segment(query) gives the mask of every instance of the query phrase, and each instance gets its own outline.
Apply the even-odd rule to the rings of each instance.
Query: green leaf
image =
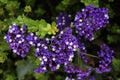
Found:
[[[107,0],[110,2],[114,2],[114,0]]]
[[[113,33],[120,34],[120,28],[117,24],[113,24],[112,28],[111,26],[107,28],[107,30]]]
[[[25,24],[28,26],[28,32],[34,32],[39,36],[42,38],[47,34],[49,33],[47,32],[51,29],[51,25],[44,20],[45,19],[37,20],[33,20],[29,18],[28,18],[23,15],[24,16],[18,16],[17,20],[15,21],[13,21],[13,23],[22,24],[20,25]]]
[[[94,39],[98,38],[101,33],[100,31],[95,31],[94,34]]]
[[[95,6],[99,7],[99,0],[80,0],[81,2],[85,4],[85,6],[87,6],[91,4]]]
[[[3,35],[0,31],[0,38],[1,36],[0,41],[0,63],[2,63],[6,60],[4,59],[7,59],[7,53],[5,51],[10,49],[8,44],[7,44],[3,38],[5,37]]]
[[[34,75],[36,80],[48,80],[48,76],[44,75],[46,74],[39,73],[35,73]]]
[[[38,33],[40,37],[43,38],[47,33],[50,28],[50,24],[48,24],[45,20],[41,19],[38,23],[38,32],[36,32],[37,35]]]
[[[10,1],[6,3],[8,4],[4,7],[8,10],[11,11],[13,11],[19,8],[20,3],[17,1]]]
[[[3,72],[2,68],[1,70],[0,68],[0,74],[4,73]]]
[[[2,2],[4,4],[8,3],[8,0],[0,0],[0,2]]]
[[[56,33],[60,30],[57,29],[56,24],[55,22],[52,22],[51,26],[50,24],[50,29],[48,30],[48,34],[49,34],[52,35],[50,34],[56,35]]]
[[[65,11],[65,10],[67,7],[62,4],[59,4],[56,8],[57,11]]]
[[[4,12],[3,8],[0,8],[0,15],[3,15],[4,13]]]
[[[0,51],[0,63],[4,63],[4,62],[7,58],[7,53],[3,52],[5,51]]]
[[[4,63],[5,60],[4,57],[0,57],[0,63]]]
[[[29,62],[32,63],[34,68],[38,68],[38,67],[40,64],[40,59],[39,58],[34,56],[36,54],[34,53],[36,52],[32,51],[31,50],[32,54],[29,54],[27,57]]]
[[[115,13],[112,8],[110,4],[106,4],[105,7],[108,8],[109,12],[109,17],[112,18],[114,17]]]
[[[57,4],[56,10],[61,11],[65,11],[68,6],[70,5],[72,0],[62,0],[60,4],[58,6]]]
[[[15,79],[14,75],[10,74],[8,74],[7,73],[6,78],[5,80],[15,80]]]
[[[35,16],[42,16],[46,11],[44,9],[40,8],[39,7],[36,11],[35,9],[35,13],[38,15]]]
[[[36,0],[24,0],[26,5],[30,5],[31,7],[35,6],[35,4]]]
[[[120,78],[116,79],[119,80],[120,80]]]
[[[94,73],[95,80],[103,80],[101,75],[97,73]]]
[[[117,35],[107,35],[107,39],[109,43],[116,43],[120,40],[120,36],[119,38]]]
[[[62,3],[64,5],[69,5],[70,4],[70,0],[63,0]]]
[[[24,12],[27,12],[28,13],[32,11],[31,7],[29,6],[25,6]]]
[[[113,59],[112,63],[113,65],[114,70],[118,72],[120,71],[120,66],[119,68],[120,64],[120,59]]]
[[[8,16],[13,17],[16,15],[16,11],[19,9],[20,3],[19,2],[15,0],[16,1],[8,1],[6,5],[5,6],[6,11],[8,11],[7,15],[8,13]]]
[[[0,41],[0,51],[2,51],[10,49],[8,44],[7,43],[4,38],[4,36],[1,32],[0,34],[0,38],[1,36]]]

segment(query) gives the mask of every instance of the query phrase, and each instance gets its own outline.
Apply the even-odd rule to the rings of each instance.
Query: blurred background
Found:
[[[29,32],[34,32],[39,24],[39,23],[36,22],[43,18],[47,23],[51,23],[51,22],[56,20],[56,15],[57,17],[60,12],[68,13],[66,14],[71,14],[73,19],[77,12],[80,12],[82,8],[91,4],[98,7],[104,7],[109,9],[109,19],[110,23],[107,26],[107,27],[97,32],[95,32],[95,39],[94,43],[98,44],[102,42],[106,43],[107,44],[111,47],[111,49],[115,50],[115,58],[111,64],[112,70],[110,73],[105,73],[100,75],[98,74],[92,74],[98,78],[95,80],[120,80],[120,0],[0,0],[0,80],[64,80],[66,76],[65,73],[59,70],[54,72],[49,72],[44,74],[38,73],[34,73],[34,69],[38,67],[40,63],[39,59],[37,59],[34,55],[34,49],[31,49],[30,53],[29,54],[26,58],[21,58],[21,57],[14,54],[12,52],[8,45],[3,38],[5,35],[9,27],[12,23],[15,23],[22,24],[23,22],[27,24],[29,28]],[[44,38],[44,36],[47,34],[44,30],[38,33],[38,35],[42,33]]]

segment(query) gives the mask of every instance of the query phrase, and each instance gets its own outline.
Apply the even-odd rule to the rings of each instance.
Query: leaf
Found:
[[[10,74],[8,74],[7,73],[6,78],[5,80],[15,80],[15,79],[14,75]]]
[[[120,64],[120,59],[113,59],[112,63],[113,65],[114,70],[118,72],[120,71],[120,66],[119,68]]]
[[[115,16],[115,13],[110,4],[106,4],[105,7],[108,8],[109,12],[109,17],[112,18]]]
[[[35,13],[38,15],[35,16],[42,16],[46,11],[44,9],[40,8],[39,7],[36,11],[35,9]]]
[[[38,23],[38,32],[35,33],[40,35],[37,36],[40,36],[42,38],[46,35],[50,27],[50,23],[49,25],[45,20],[41,19]]]
[[[4,13],[4,12],[3,8],[0,8],[0,15],[3,15]]]
[[[97,73],[94,73],[95,80],[103,80],[101,75]]]
[[[94,39],[98,38],[101,34],[101,32],[99,31],[95,31],[94,34]]]
[[[95,6],[99,7],[99,0],[80,0],[81,2],[85,4],[85,6],[89,6],[91,3],[94,7]]]
[[[4,3],[4,4],[8,3],[8,0],[0,0],[0,2]]]
[[[24,12],[27,12],[28,13],[32,11],[31,7],[29,6],[25,6]]]
[[[111,26],[107,28],[107,30],[113,33],[120,34],[120,28],[117,24],[113,24],[112,28]]]
[[[64,5],[69,5],[70,4],[70,0],[63,0],[62,3]]]
[[[119,38],[117,35],[107,35],[107,39],[109,43],[116,43],[120,40],[120,36]]]
[[[58,75],[56,75],[55,78],[55,80],[62,80],[62,76]]]
[[[59,31],[56,26],[56,23],[54,22],[53,21],[49,30],[48,29],[48,34],[52,35],[51,34],[55,35],[57,34],[55,33]]]
[[[108,0],[108,2],[114,2],[114,0]]]
[[[8,1],[5,7],[8,11],[12,11],[18,9],[20,4],[18,1]]]
[[[0,68],[0,74],[4,73],[3,72],[2,68],[1,70]]]
[[[39,58],[34,56],[35,54],[33,53],[36,53],[32,51],[29,53],[31,54],[27,56],[29,62],[32,63],[34,68],[38,68],[40,64],[40,59]],[[32,52],[33,54],[30,53]]]
[[[67,7],[71,4],[70,1],[72,0],[62,0],[60,4],[57,5],[56,10],[63,11],[65,11]]]
[[[120,80],[120,78],[116,79],[119,80]]]
[[[8,49],[10,49],[8,44],[7,43],[4,39],[4,34],[3,36],[0,32],[0,51],[10,50]]]
[[[15,23],[22,25],[22,24],[26,24],[28,27],[28,32],[34,32],[39,36],[42,38],[47,34],[48,34],[48,31],[50,28],[52,26],[43,19],[39,20],[33,20],[29,18],[27,18],[27,17],[23,15],[24,16],[18,16],[17,20],[12,22]]]
[[[8,44],[7,43],[6,41],[5,43],[5,39],[4,41],[3,36],[1,32],[0,33],[0,38],[1,36],[0,41],[0,63],[2,63],[6,60],[4,59],[7,59],[7,53],[5,51],[10,49]]]
[[[5,61],[4,57],[0,57],[0,63],[3,63]]]
[[[44,75],[46,74],[39,73],[35,73],[34,75],[36,80],[48,80],[48,76]]]

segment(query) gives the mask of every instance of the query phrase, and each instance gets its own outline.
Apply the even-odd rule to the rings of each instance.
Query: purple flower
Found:
[[[10,26],[7,34],[5,37],[6,40],[10,47],[13,51],[15,53],[18,55],[22,56],[20,57],[25,57],[27,52],[29,52],[30,46],[27,40],[26,39],[26,34],[24,32],[27,30],[26,25],[22,25],[24,26],[20,29],[18,26],[19,25],[14,24]]]
[[[88,80],[94,80],[96,79],[92,76],[90,76]]]
[[[26,38],[28,42],[31,46],[37,46],[37,44],[41,41],[39,36],[37,36],[33,33],[29,33]]]
[[[66,64],[64,67],[66,73],[70,74],[71,78],[77,77],[77,80],[84,80],[89,77],[90,73],[91,73],[91,69],[89,68],[85,69],[81,69],[77,67],[73,66],[75,65]],[[69,76],[68,79],[69,80]],[[71,79],[70,78],[70,80],[71,80]]]
[[[70,25],[70,21],[71,15],[65,14],[64,13],[60,13],[56,19],[57,26],[59,30],[63,30],[64,29]]]
[[[67,63],[72,61],[73,58],[77,48],[78,48],[78,45],[76,37],[72,35],[72,29],[66,28],[66,30],[65,31],[61,31],[56,37],[51,37],[53,38],[49,39],[51,41],[45,40],[47,39],[42,40],[41,39],[39,43],[37,43],[36,54],[36,56],[40,58],[41,62],[39,70],[40,68],[41,70],[38,71],[42,71],[41,64],[42,65],[44,65],[48,68],[46,69],[50,68],[51,71],[55,71],[55,70],[59,69],[60,65],[64,64],[68,64]]]
[[[62,65],[64,68],[64,72],[68,74],[68,78],[67,76],[65,80],[76,80],[74,79],[81,80],[95,80],[93,76],[90,75],[92,71],[92,68],[87,65],[89,58],[86,56],[87,52],[85,45],[86,44],[82,41],[85,40],[87,40],[92,41],[94,38],[94,31],[100,30],[100,29],[104,27],[109,23],[108,18],[109,20],[108,11],[108,10],[104,8],[98,8],[91,5],[90,6],[86,6],[85,9],[84,9],[76,15],[72,26],[70,27],[72,28],[68,28],[70,25],[71,24],[70,19],[70,15],[64,14],[65,13],[60,13],[56,20],[57,28],[61,31],[54,36],[47,36],[50,38],[44,38],[42,39],[34,33],[29,33],[27,32],[28,30],[26,25],[25,24],[20,28],[15,24],[11,25],[6,36],[5,37],[6,41],[9,45],[13,52],[20,56],[25,57],[27,52],[29,52],[31,46],[34,47],[35,47],[35,56],[40,59],[40,66],[36,69],[33,71],[39,73],[44,73],[50,71],[55,71],[61,67]],[[98,53],[97,51],[98,56],[100,59],[99,64],[95,69],[97,73],[109,72],[111,70],[110,65],[111,62],[114,57],[113,55],[114,51],[109,48],[106,44],[102,44],[104,45],[101,45],[101,49]],[[79,60],[76,62],[78,58],[81,58],[85,67],[80,67],[83,66],[79,64]],[[75,31],[76,33],[72,32]],[[86,39],[81,39],[84,38]],[[85,65],[84,63],[85,61]]]
[[[104,8],[98,8],[91,5],[90,6],[86,6],[86,8],[81,10],[83,11],[80,13],[81,12],[77,13],[77,15],[75,17],[74,23],[76,30],[76,34],[77,32],[79,36],[84,36],[84,38],[90,41],[92,41],[94,38],[94,31],[96,31],[104,27],[109,23],[108,18],[109,20],[108,13],[108,9]]]
[[[115,57],[113,55],[114,51],[109,48],[106,44],[102,44],[104,45],[101,45],[101,50],[98,52],[97,53],[101,60],[99,61],[99,65],[100,66],[96,67],[96,72],[101,73],[105,72],[109,72],[111,69],[109,66],[112,61],[112,59]]]

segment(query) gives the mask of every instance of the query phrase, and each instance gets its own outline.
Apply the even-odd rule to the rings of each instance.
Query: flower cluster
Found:
[[[72,57],[73,58],[78,46],[77,43],[78,45],[76,37],[75,38],[72,34],[72,29],[66,28],[65,32],[63,31],[62,31],[57,35],[59,36],[53,37],[51,38],[49,42],[49,39],[44,40],[37,44],[36,55],[37,56],[40,58],[41,62],[41,64],[39,68],[34,71],[37,72],[46,72],[47,70],[46,66],[49,66],[50,70],[55,71],[57,69],[59,69],[60,65],[63,64],[67,64],[67,63],[72,61]],[[49,48],[50,46],[50,50]]]
[[[28,35],[27,33],[26,39],[31,46],[37,46],[37,44],[41,41],[39,36],[37,36],[33,33],[29,33]]]
[[[108,18],[109,18],[108,15],[108,10],[104,8],[98,8],[91,5],[89,6],[87,6],[84,10],[83,8],[81,14],[80,12],[76,14],[78,15],[75,16],[74,24],[76,29],[76,34],[77,32],[79,36],[82,36],[86,39],[90,41],[94,39],[94,33],[93,32],[98,30],[101,29],[101,28],[107,26],[105,25],[109,23]]]
[[[70,25],[70,21],[71,15],[63,14],[65,13],[60,13],[58,17],[56,18],[57,20],[56,19],[57,27],[59,30],[63,30],[64,29]]]
[[[22,25],[24,26],[20,29],[18,26],[19,25],[14,24],[10,26],[7,34],[5,37],[6,40],[10,47],[13,51],[15,53],[18,55],[23,56],[21,57],[25,57],[27,52],[29,52],[30,46],[28,42],[27,41],[26,36],[25,32],[26,34],[27,29],[26,25]]]
[[[52,53],[49,49],[49,46],[50,42],[48,38],[41,40],[38,44],[37,42],[36,51],[36,55],[40,60],[41,62],[40,67],[35,70],[35,72],[40,73],[41,72],[42,73],[47,72],[47,66],[52,70],[50,71],[54,71],[61,65],[56,64],[55,60],[56,60],[55,56],[56,58],[56,55]]]
[[[94,7],[90,5],[91,6],[88,6],[75,16],[75,19],[71,28],[70,23],[70,16],[66,14],[60,13],[56,21],[57,27],[59,30],[59,32],[55,33],[58,35],[52,36],[47,36],[50,38],[45,38],[41,39],[40,37],[33,33],[27,33],[27,29],[26,25],[23,25],[22,28],[19,28],[18,25],[15,24],[11,26],[10,27],[6,36],[5,37],[6,40],[13,52],[25,58],[27,51],[28,53],[31,46],[35,47],[35,56],[39,58],[41,62],[39,67],[36,70],[35,68],[35,72],[39,73],[43,73],[49,71],[55,71],[60,68],[61,64],[64,68],[64,72],[70,75],[65,79],[68,80],[72,80],[76,79],[81,80],[95,80],[94,77],[90,76],[91,72],[92,72],[92,68],[87,66],[83,68],[79,67],[82,65],[79,65],[79,61],[75,63],[76,59],[82,58],[81,59],[83,63],[83,64],[87,65],[89,58],[86,57],[87,51],[85,46],[86,46],[83,40],[88,39],[86,40],[92,41],[94,38],[94,31],[96,31],[104,27],[105,27],[105,25],[109,23],[108,18],[108,10],[104,8],[100,8]],[[103,44],[101,47],[101,50],[98,52],[97,53],[100,59],[98,67],[95,68],[96,72],[101,73],[110,71],[111,69],[109,66],[111,62],[114,57],[113,55],[114,51],[110,49],[107,45]],[[86,39],[82,39],[83,36]],[[76,32],[76,33],[74,32],[75,30]]]
[[[65,72],[69,74],[70,74],[69,77],[68,76],[66,80],[71,80],[75,78],[76,77],[77,77],[78,80],[85,80],[85,78],[89,78],[88,77],[91,72],[91,68],[83,69],[79,69],[79,68],[69,64],[65,65]],[[75,77],[74,76],[75,74]]]
[[[109,72],[111,69],[109,66],[112,61],[113,57],[114,59],[113,53],[115,52],[109,48],[106,44],[102,44],[104,45],[101,45],[101,49],[98,53],[97,51],[98,56],[102,59],[99,61],[99,67],[96,68],[96,72],[101,73],[105,72]]]

